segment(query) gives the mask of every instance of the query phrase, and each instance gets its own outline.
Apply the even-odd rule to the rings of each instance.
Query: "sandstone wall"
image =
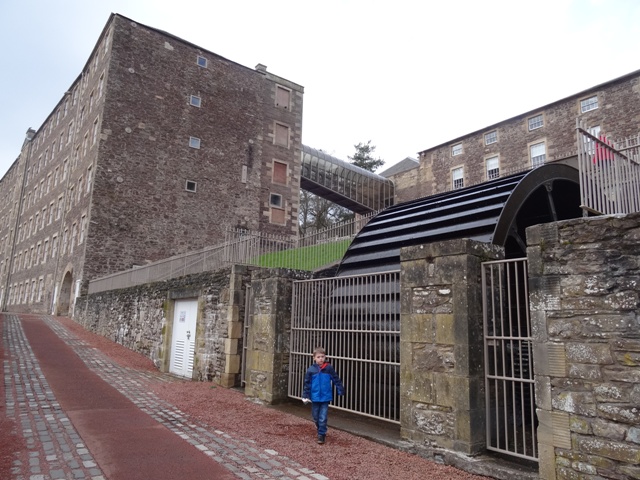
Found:
[[[537,409],[539,421],[540,477],[544,479],[602,478],[623,479],[640,477],[640,347],[640,214],[579,219],[532,227],[527,232],[531,310],[534,334],[534,362]]]

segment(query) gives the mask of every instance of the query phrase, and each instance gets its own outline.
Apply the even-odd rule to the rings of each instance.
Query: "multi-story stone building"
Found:
[[[303,87],[268,72],[262,64],[252,70],[169,34],[137,23],[118,14],[112,14],[81,73],[38,130],[29,130],[18,158],[0,182],[0,294],[3,310],[66,313],[90,279],[224,241],[224,227],[238,227],[295,236],[300,178]]]
[[[412,168],[386,175],[394,181],[397,201],[406,201],[478,183],[550,162],[573,163],[577,152],[576,119],[582,121],[595,136],[604,135],[614,141],[637,135],[640,131],[640,70],[623,76],[560,100],[430,148],[419,153],[419,164]]]

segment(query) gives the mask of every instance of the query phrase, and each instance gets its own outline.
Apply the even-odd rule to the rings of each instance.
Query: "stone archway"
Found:
[[[71,271],[67,271],[65,275],[62,282],[59,298],[57,311],[57,315],[68,316],[70,312],[70,307],[72,290],[73,280]]]

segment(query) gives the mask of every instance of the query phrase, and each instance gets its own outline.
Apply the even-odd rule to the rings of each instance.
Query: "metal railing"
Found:
[[[486,437],[487,449],[520,458],[537,461],[537,417],[535,411],[535,390],[533,370],[531,325],[529,312],[527,280],[527,259],[517,259],[482,263],[482,286],[484,329],[485,384],[486,406]]]
[[[399,424],[400,372],[400,296],[399,271],[377,274],[294,281],[291,332],[289,377],[289,397],[302,398],[304,376],[307,369],[312,363],[312,354],[314,347],[325,347],[329,359],[345,385],[346,395],[335,398],[332,405],[337,408]]]
[[[598,135],[578,120],[576,125],[578,150],[578,159],[581,199],[581,208],[589,212],[599,214],[619,214],[636,212],[640,211],[640,137],[632,137],[615,144],[603,135]]]
[[[297,238],[241,229],[226,229],[224,243],[165,259],[142,266],[94,279],[89,282],[89,294],[93,293],[171,279],[186,275],[218,270],[236,264],[274,268],[285,268],[312,271],[340,260],[354,237],[360,230],[377,212],[373,212]]]

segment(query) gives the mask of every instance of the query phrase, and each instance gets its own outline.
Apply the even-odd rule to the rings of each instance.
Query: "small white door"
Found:
[[[172,335],[172,343],[170,365],[170,372],[188,378],[192,378],[192,373],[194,360],[197,311],[198,302],[196,298],[192,300],[177,300],[175,304]]]

